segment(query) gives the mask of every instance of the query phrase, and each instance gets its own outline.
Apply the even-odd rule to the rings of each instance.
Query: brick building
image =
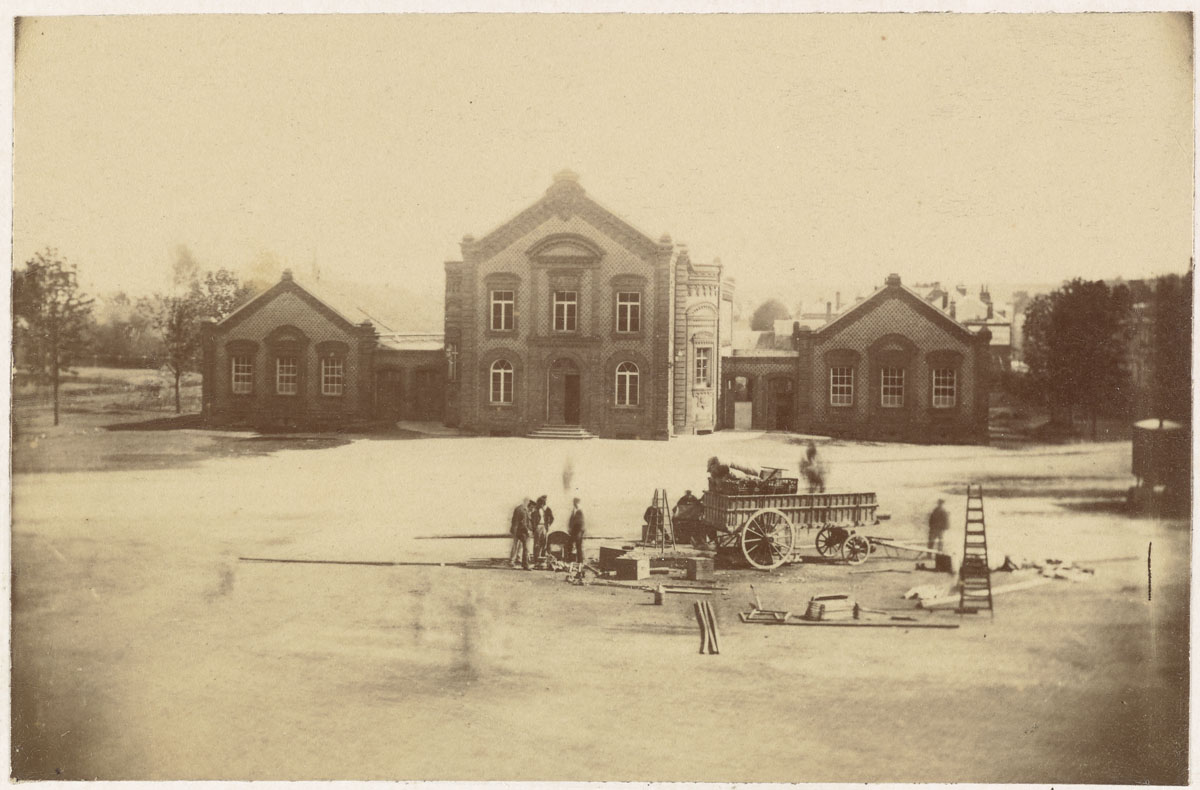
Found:
[[[440,335],[411,336],[394,333],[381,334],[369,317],[357,308],[337,304],[327,293],[320,296],[296,282],[287,270],[278,283],[220,321],[202,326],[202,414],[212,424],[250,426],[262,429],[328,428],[404,419],[442,419],[444,355]]]
[[[898,275],[890,275],[884,287],[815,330],[796,324],[790,339],[780,333],[766,333],[753,348],[736,349],[724,362],[721,427],[790,430],[843,437],[937,443],[983,443],[987,441],[989,345],[991,338],[986,328],[974,333],[902,285]]]
[[[710,431],[716,427],[717,384],[720,380],[720,307],[723,287],[720,264],[694,265],[685,246],[674,244],[668,235],[654,240],[588,197],[574,172],[560,172],[542,198],[482,238],[463,237],[461,261],[446,262],[445,325],[446,351],[451,367],[447,388],[446,422],[474,432],[504,435],[566,435],[665,439],[673,433]]]

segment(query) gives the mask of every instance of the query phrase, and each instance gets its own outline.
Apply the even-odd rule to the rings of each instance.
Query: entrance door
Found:
[[[577,367],[573,361],[568,359],[555,360],[548,373],[547,408],[547,421],[551,424],[568,424],[579,425],[581,416],[581,378]]]
[[[580,377],[578,373],[569,373],[564,376],[564,421],[568,424],[577,426],[580,422]]]
[[[774,417],[774,429],[788,431],[792,430],[793,402],[791,380],[787,379],[776,378],[771,380],[770,387],[771,407]]]
[[[440,416],[438,412],[438,402],[440,395],[438,384],[438,372],[426,369],[416,370],[415,379],[415,402],[414,406],[417,418],[427,420]]]
[[[391,421],[399,421],[403,415],[404,392],[403,387],[403,370],[381,370],[376,375],[376,413],[379,418]]]

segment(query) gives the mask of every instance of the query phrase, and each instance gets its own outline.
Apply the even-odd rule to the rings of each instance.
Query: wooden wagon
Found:
[[[703,520],[694,526],[693,536],[715,546],[718,552],[739,556],[755,568],[772,569],[785,563],[796,549],[796,529],[817,530],[817,549],[824,556],[838,551],[844,559],[854,564],[864,561],[871,550],[869,540],[855,532],[853,528],[876,523],[877,500],[874,492],[834,493],[729,493],[714,490],[712,483],[702,498]]]

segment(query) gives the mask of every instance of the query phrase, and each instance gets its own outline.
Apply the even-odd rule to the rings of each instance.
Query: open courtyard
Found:
[[[804,445],[786,434],[721,433],[662,442],[584,442],[398,434],[279,438],[201,431],[104,430],[96,415],[69,415],[58,429],[31,420],[15,434],[13,497],[13,770],[18,779],[360,779],[1180,783],[1187,782],[1189,522],[1127,515],[1130,451],[1126,442],[1000,448],[824,442],[833,491],[875,491],[888,520],[872,529],[900,540],[924,541],[926,513],[943,496],[952,519],[948,543],[961,545],[966,483],[982,483],[992,557],[1071,559],[1096,569],[1090,581],[1061,581],[997,596],[995,616],[911,611],[919,620],[962,624],[957,630],[763,627],[738,621],[756,590],[765,607],[801,611],[811,595],[843,591],[873,609],[911,609],[904,591],[950,577],[914,570],[914,561],[874,557],[856,568],[813,561],[812,534],[799,531],[800,554],[811,561],[773,571],[719,570],[712,602],[722,629],[721,655],[699,655],[692,596],[670,596],[658,607],[646,591],[564,584],[563,573],[512,571],[469,560],[507,557],[506,540],[418,540],[429,535],[503,533],[520,497],[545,494],[563,524],[577,489],[594,535],[635,537],[654,488],[701,494],[709,455],[795,470]],[[238,557],[409,563],[392,566],[245,562]],[[992,575],[994,586],[1033,577],[1026,570]]]

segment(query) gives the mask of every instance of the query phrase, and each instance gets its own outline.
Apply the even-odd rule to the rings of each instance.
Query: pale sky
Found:
[[[165,287],[177,245],[186,245],[203,266],[242,269],[271,258],[306,274],[314,258],[330,279],[401,282],[438,298],[445,259],[456,259],[463,234],[481,235],[539,198],[558,169],[575,169],[589,194],[655,238],[667,231],[702,262],[720,256],[743,295],[784,295],[786,303],[837,290],[867,293],[894,270],[908,283],[935,279],[994,284],[1186,271],[1193,247],[1193,46],[1189,14],[1074,14],[1070,15],[470,15],[69,17],[25,19],[16,40],[14,258],[18,264],[49,244],[77,263],[89,290],[142,292]]]

